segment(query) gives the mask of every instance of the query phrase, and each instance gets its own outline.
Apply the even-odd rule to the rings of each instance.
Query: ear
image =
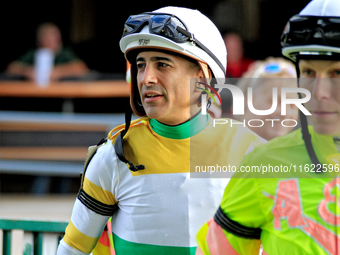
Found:
[[[201,61],[198,61],[198,63],[201,69],[201,72],[199,78],[203,78],[210,79],[212,78],[212,74],[206,63]]]

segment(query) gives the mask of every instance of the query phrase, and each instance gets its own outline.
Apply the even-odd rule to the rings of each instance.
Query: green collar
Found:
[[[203,115],[199,113],[190,120],[184,123],[174,126],[165,125],[154,119],[150,119],[150,125],[153,131],[157,133],[157,134],[167,138],[174,139],[185,139],[195,135],[202,131],[207,125],[209,119],[209,115]]]

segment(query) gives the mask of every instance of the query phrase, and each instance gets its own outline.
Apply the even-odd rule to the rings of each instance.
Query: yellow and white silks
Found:
[[[199,114],[190,121],[178,126],[170,127],[148,118],[143,118],[133,121],[128,132],[124,137],[124,150],[126,158],[136,165],[144,164],[146,169],[135,172],[130,171],[125,163],[121,162],[116,155],[113,144],[117,135],[110,133],[108,142],[99,148],[89,165],[84,179],[83,188],[89,199],[109,208],[118,203],[119,209],[114,214],[112,220],[112,228],[114,245],[116,254],[194,254],[197,246],[196,237],[197,232],[202,225],[214,215],[220,203],[228,178],[203,178],[190,178],[190,167],[209,164],[232,165],[238,167],[244,155],[258,145],[265,141],[242,125],[218,125],[214,127],[212,119],[207,115]],[[104,227],[110,216],[101,214],[77,199],[75,203],[71,218],[64,237],[59,246],[57,254],[89,254],[94,247]],[[122,129],[123,125],[115,129]]]

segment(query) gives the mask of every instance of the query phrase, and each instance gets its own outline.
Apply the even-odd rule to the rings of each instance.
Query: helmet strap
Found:
[[[123,162],[129,165],[129,169],[132,171],[136,172],[136,171],[145,169],[145,166],[143,165],[138,165],[136,166],[131,162],[125,158],[123,144],[124,140],[123,138],[127,132],[131,124],[132,110],[129,104],[126,110],[125,115],[125,128],[117,137],[115,141],[114,146],[116,153],[119,159]]]

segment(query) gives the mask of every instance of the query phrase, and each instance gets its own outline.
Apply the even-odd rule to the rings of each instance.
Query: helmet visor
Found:
[[[183,22],[176,17],[172,15],[166,14],[142,13],[144,14],[130,16],[125,23],[123,34],[123,37],[127,35],[140,32],[143,27],[148,24],[149,26],[149,31],[154,34],[160,35],[178,43],[183,43],[189,41],[188,37],[177,30],[177,27],[181,27],[182,29],[187,30],[187,29]]]
[[[286,26],[281,39],[281,43],[282,47],[290,46],[305,45],[310,45],[312,44],[339,47],[340,43],[340,17],[328,17],[306,16],[297,16],[292,17],[288,22]]]

